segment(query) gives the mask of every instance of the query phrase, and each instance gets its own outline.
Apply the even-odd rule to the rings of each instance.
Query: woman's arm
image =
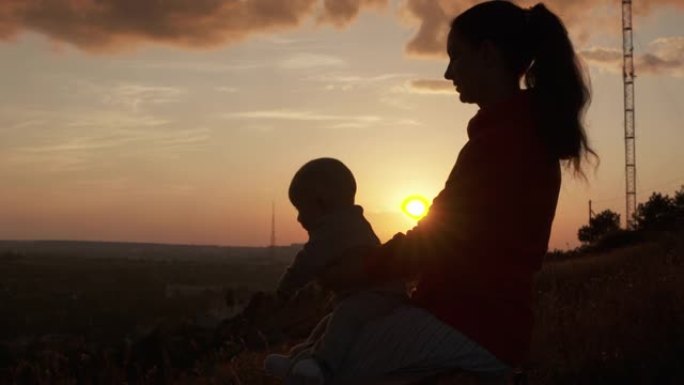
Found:
[[[326,289],[336,292],[341,292],[348,291],[355,288],[365,287],[370,284],[370,278],[365,270],[364,262],[369,255],[377,252],[378,246],[361,246],[347,250],[342,258],[338,259],[337,262],[329,266],[321,272],[317,280],[320,285]]]
[[[388,242],[380,246],[366,246],[349,249],[339,263],[330,266],[319,276],[318,283],[325,288],[340,292],[377,285],[392,280],[402,279],[408,270],[399,268],[396,259],[405,235],[399,232]]]
[[[462,255],[463,246],[477,244],[481,249],[517,233],[511,221],[520,217],[511,213],[519,211],[514,202],[510,202],[511,197],[521,195],[512,193],[525,190],[517,187],[521,185],[520,156],[515,150],[515,146],[507,146],[507,141],[500,140],[495,142],[487,141],[469,142],[459,154],[459,158],[446,183],[444,188],[434,200],[427,216],[405,234],[400,233],[379,248],[368,252],[359,252],[349,258],[344,258],[345,263],[327,269],[321,281],[322,286],[351,288],[396,279],[412,279],[430,266],[451,266],[468,262],[461,259],[468,257]]]
[[[511,196],[509,192],[518,190],[513,188],[521,183],[511,150],[495,142],[478,140],[469,142],[462,150],[454,167],[443,189],[433,201],[427,216],[405,234],[398,234],[381,248],[381,252],[369,255],[364,265],[367,274],[377,280],[385,280],[393,278],[410,279],[427,270],[445,268],[451,268],[472,262],[464,252],[474,245],[484,249],[502,237],[502,228],[506,229],[505,234],[514,232],[510,225],[510,212],[516,211],[515,202],[510,202]]]

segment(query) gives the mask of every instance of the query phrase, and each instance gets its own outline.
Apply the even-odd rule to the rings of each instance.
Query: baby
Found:
[[[298,212],[298,221],[308,233],[309,239],[281,278],[277,290],[278,296],[283,299],[290,298],[296,291],[317,280],[327,267],[339,263],[347,256],[354,256],[365,248],[371,248],[381,245],[371,226],[364,217],[362,208],[355,204],[356,183],[353,174],[341,161],[330,158],[320,158],[308,162],[298,170],[289,186],[289,199]],[[265,360],[264,369],[269,374],[286,379],[286,383],[291,383],[293,378],[302,377],[309,383],[323,384],[338,370],[364,324],[373,319],[389,313],[407,299],[404,283],[390,283],[379,287],[364,288],[344,293],[336,292],[336,305],[332,313],[323,318],[311,334],[304,348],[296,347],[287,355],[270,354]]]

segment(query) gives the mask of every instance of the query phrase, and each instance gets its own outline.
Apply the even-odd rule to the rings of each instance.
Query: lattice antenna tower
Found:
[[[634,84],[635,74],[633,56],[632,0],[622,0],[622,21],[623,43],[623,78],[624,100],[624,120],[625,142],[626,187],[626,212],[625,222],[628,229],[634,229],[634,215],[636,211],[636,159],[635,136],[635,119]]]
[[[275,204],[276,203],[272,202],[272,211],[271,226],[271,230],[270,247],[272,251],[275,249],[276,243],[275,219]]]

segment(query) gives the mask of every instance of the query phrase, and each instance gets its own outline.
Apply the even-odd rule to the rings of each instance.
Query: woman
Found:
[[[503,376],[513,367],[525,363],[528,357],[532,330],[532,289],[534,273],[540,269],[547,247],[561,182],[561,167],[563,163],[580,176],[582,162],[587,154],[594,154],[588,145],[581,118],[589,100],[589,93],[566,30],[561,21],[541,3],[527,10],[505,1],[492,1],[473,6],[453,20],[448,38],[447,50],[450,60],[444,76],[454,84],[462,102],[477,104],[480,109],[468,124],[469,140],[462,149],[444,188],[434,201],[427,217],[405,234],[398,234],[375,253],[364,258],[364,272],[355,278],[376,281],[393,278],[418,279],[411,305],[368,325],[341,372],[335,376],[333,383],[357,383],[358,379],[404,372],[434,373],[455,368]],[[332,268],[325,283],[334,287],[349,281],[349,272]]]

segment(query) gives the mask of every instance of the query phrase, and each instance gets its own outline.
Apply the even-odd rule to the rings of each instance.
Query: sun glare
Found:
[[[418,220],[422,218],[427,214],[428,206],[428,201],[423,196],[414,195],[405,199],[401,207],[403,212],[408,216],[414,219]]]

